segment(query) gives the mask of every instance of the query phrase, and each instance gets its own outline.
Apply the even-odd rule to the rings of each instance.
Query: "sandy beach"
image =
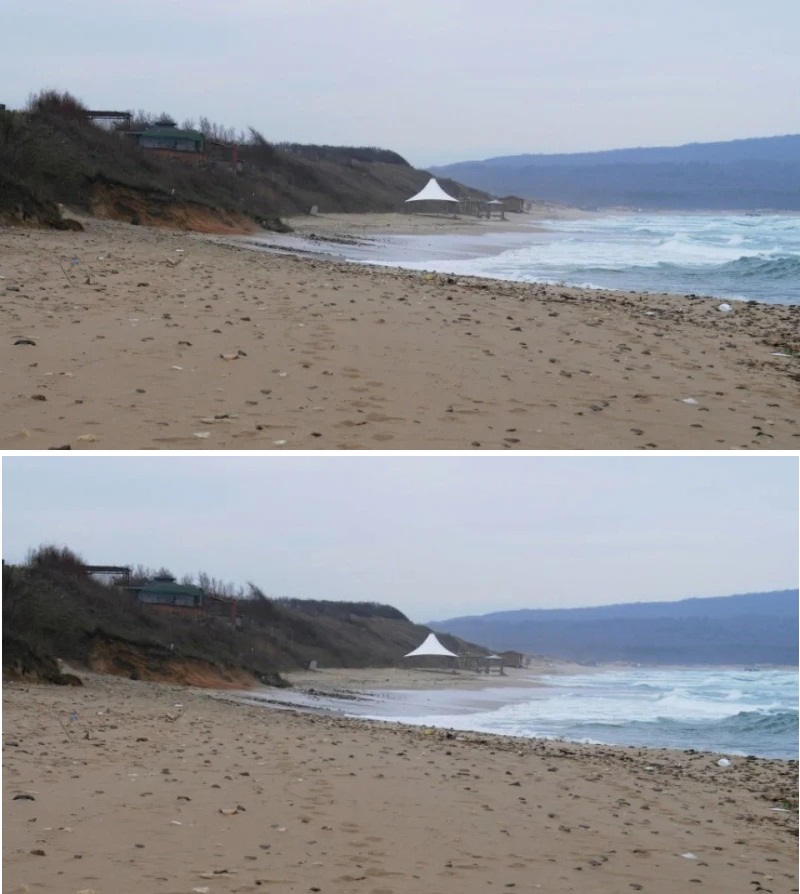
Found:
[[[0,229],[0,285],[4,345],[0,371],[0,449],[368,449],[797,449],[800,444],[800,394],[796,353],[799,308],[738,303],[732,313],[719,313],[718,300],[595,291],[444,276],[346,263],[303,253],[270,254],[251,250],[227,236],[194,234],[85,219],[85,232]],[[300,236],[334,254],[350,241],[386,233],[515,233],[514,222],[416,221],[406,215],[342,215],[291,221]]]
[[[170,892],[368,892],[372,894],[498,891],[705,892],[797,891],[796,764],[737,758],[724,770],[710,754],[573,745],[420,729],[244,706],[217,692],[82,673],[84,688],[4,684],[4,892]]]
[[[532,677],[538,674],[565,674],[590,672],[587,667],[555,659],[533,659],[527,668],[505,668],[502,675],[495,672],[489,675],[460,670],[455,673],[445,670],[404,667],[370,668],[323,668],[315,670],[286,671],[283,675],[294,687],[305,689],[311,687],[318,689],[363,691],[401,689],[470,689],[487,687],[530,686]]]

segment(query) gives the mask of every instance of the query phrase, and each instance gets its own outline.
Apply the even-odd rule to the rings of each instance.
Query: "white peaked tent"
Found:
[[[410,202],[425,201],[445,201],[458,203],[459,200],[451,196],[444,191],[435,178],[431,178],[426,186],[420,192],[406,200],[406,203]]]
[[[458,661],[458,656],[443,646],[432,632],[426,638],[420,646],[403,656],[403,662],[418,668],[451,668],[454,672]]]
[[[433,633],[430,633],[423,643],[418,647],[404,656],[406,658],[424,656],[447,656],[457,658],[457,655],[444,647]]]
[[[410,210],[427,211],[454,211],[458,209],[460,201],[444,191],[435,178],[431,178],[425,187],[415,195],[405,200],[405,204]],[[413,206],[408,203],[415,203]]]

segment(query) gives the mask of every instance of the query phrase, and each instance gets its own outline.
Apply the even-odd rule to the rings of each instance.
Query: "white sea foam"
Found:
[[[774,303],[800,303],[800,217],[787,215],[744,216],[715,214],[620,214],[565,220],[538,221],[528,234],[485,235],[479,252],[475,237],[465,237],[460,249],[456,237],[435,236],[405,237],[394,245],[402,247],[403,257],[381,262],[412,269],[531,282],[576,285],[610,289],[709,295],[725,298],[745,298]]]
[[[389,693],[382,704],[368,706],[360,715],[418,724],[502,734],[661,747],[687,748],[784,758],[797,757],[797,671],[780,670],[753,672],[710,669],[672,670],[631,668],[598,671],[580,675],[555,675],[539,679],[547,686],[528,689],[489,689],[478,692],[451,691]]]

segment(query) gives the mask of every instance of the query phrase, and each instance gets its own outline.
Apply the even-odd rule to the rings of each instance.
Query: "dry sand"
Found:
[[[303,255],[269,255],[226,244],[223,238],[146,228],[89,219],[84,233],[0,229],[0,287],[4,345],[0,365],[0,449],[455,449],[798,449],[800,445],[800,365],[796,351],[800,307],[737,304],[733,313],[720,313],[715,300],[593,291],[438,276],[326,261]],[[305,219],[299,229],[331,235],[395,232],[452,231],[454,221],[409,222],[407,215]],[[456,227],[479,233],[489,224],[461,221]],[[516,223],[494,223],[489,228],[515,228]]]
[[[113,893],[330,892],[376,894],[498,891],[597,892],[796,892],[796,812],[772,810],[796,793],[796,764],[739,759],[723,770],[709,754],[569,745],[418,729],[244,706],[207,691],[85,674],[85,688],[31,686],[15,683],[4,685],[4,892]]]
[[[471,689],[502,686],[526,686],[537,685],[531,677],[536,674],[577,673],[592,672],[590,668],[555,659],[534,659],[528,668],[504,668],[503,676],[495,672],[489,675],[460,670],[455,673],[445,670],[403,667],[359,668],[330,668],[290,671],[282,674],[294,687],[345,691],[403,689]]]

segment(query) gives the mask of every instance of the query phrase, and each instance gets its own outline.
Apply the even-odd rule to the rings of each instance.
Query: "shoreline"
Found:
[[[228,693],[231,700],[271,709],[313,712],[375,722],[462,732],[473,735],[492,735],[510,739],[554,741],[600,745],[604,747],[685,751],[696,739],[685,745],[616,741],[574,734],[548,726],[547,714],[540,716],[544,731],[536,733],[504,731],[493,721],[476,723],[474,717],[535,700],[537,695],[547,700],[547,689],[553,697],[557,691],[551,678],[602,675],[604,671],[631,670],[612,665],[589,667],[555,661],[538,663],[532,668],[506,668],[506,676],[400,668],[334,669],[284,672],[284,676],[292,687],[279,691],[269,686]],[[755,755],[758,759],[797,762],[797,755],[789,748],[789,754],[759,753],[757,745],[735,747],[721,742],[717,747],[707,745],[701,750],[717,756],[739,759]],[[731,668],[659,668],[649,670],[684,670],[712,672]],[[783,669],[794,672],[796,668]]]
[[[795,353],[800,307],[745,304],[721,315],[717,300],[580,289],[431,274],[234,247],[214,237],[86,219],[84,232],[0,230],[0,312],[8,340],[0,375],[0,407],[5,423],[0,443],[3,450],[96,449],[336,450],[797,449],[800,442],[799,356]]]
[[[290,218],[294,232],[268,241],[258,234],[220,240],[225,243],[246,245],[256,250],[303,255],[323,260],[382,267],[420,274],[527,284],[614,294],[668,295],[676,299],[701,299],[733,304],[736,310],[750,301],[760,305],[800,306],[800,299],[774,302],[758,297],[727,292],[688,294],[689,288],[666,293],[658,289],[641,289],[584,282],[581,275],[572,280],[541,276],[529,279],[499,272],[464,272],[460,265],[482,258],[495,258],[515,249],[532,247],[531,236],[550,232],[550,226],[560,220],[577,220],[642,214],[632,209],[587,210],[555,208],[549,214],[541,210],[517,214],[503,220],[478,220],[453,218],[449,225],[445,217],[415,221],[415,215],[345,214]],[[668,212],[663,216],[686,216],[687,212]],[[786,212],[787,216],[799,219],[797,214]],[[732,217],[742,216],[730,211]]]
[[[84,674],[84,688],[4,685],[4,891],[19,894],[24,890],[153,890],[166,894],[206,887],[212,892],[249,892],[277,885],[281,890],[412,892],[422,890],[457,894],[491,885],[527,890],[533,878],[550,892],[637,889],[682,894],[698,879],[703,891],[725,894],[752,883],[777,891],[796,886],[796,763],[735,759],[723,770],[709,754],[579,745],[412,728],[235,704],[219,693]]]

